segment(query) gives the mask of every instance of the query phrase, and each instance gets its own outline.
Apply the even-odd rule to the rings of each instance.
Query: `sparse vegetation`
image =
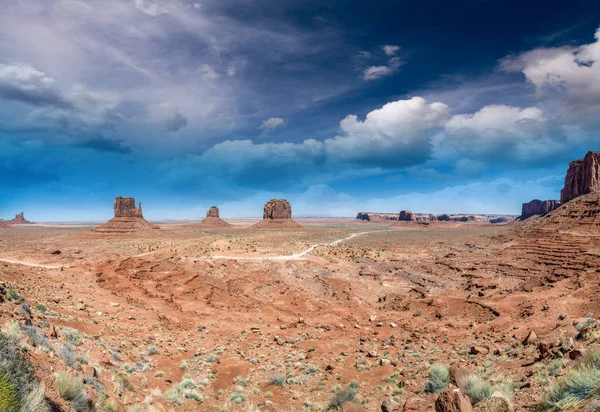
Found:
[[[438,365],[433,365],[429,372],[429,379],[424,385],[424,391],[431,393],[439,393],[449,384],[450,380],[450,375],[448,370],[445,366],[437,364]]]
[[[360,383],[354,381],[349,383],[346,387],[338,391],[331,400],[327,406],[327,410],[337,410],[346,402],[356,402],[357,400],[358,389],[360,388]]]
[[[560,410],[577,407],[580,403],[600,393],[600,349],[596,349],[583,356],[577,363],[562,376],[555,381],[551,383],[540,404],[540,409],[547,410],[554,408]]]
[[[90,399],[81,382],[77,377],[73,376],[66,371],[60,371],[55,378],[55,385],[58,392],[61,397],[70,403],[73,408],[78,412],[87,412],[92,410],[92,404]]]

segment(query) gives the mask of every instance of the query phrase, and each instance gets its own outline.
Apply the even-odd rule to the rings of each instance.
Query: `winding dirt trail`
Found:
[[[228,256],[221,255],[213,256],[209,259],[244,260],[256,260],[260,261],[267,260],[302,260],[304,256],[314,250],[318,246],[334,246],[340,243],[353,238],[359,236],[371,233],[387,232],[392,231],[401,230],[403,229],[394,229],[390,230],[383,230],[364,232],[355,233],[347,237],[339,239],[329,243],[318,244],[314,244],[305,250],[291,255],[283,255],[264,257],[250,257]]]
[[[70,267],[66,265],[47,265],[34,263],[15,260],[5,259],[0,259],[0,262],[10,263],[13,264],[17,264],[30,267],[36,267],[50,269],[59,269],[62,267]]]

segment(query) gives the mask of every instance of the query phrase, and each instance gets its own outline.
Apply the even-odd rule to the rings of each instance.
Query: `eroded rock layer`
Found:
[[[201,221],[198,227],[207,228],[214,228],[231,227],[232,225],[223,220],[219,216],[219,210],[217,206],[213,206],[208,209],[206,214],[206,218]]]
[[[398,221],[398,213],[385,213],[363,212],[358,212],[356,219],[366,221]]]
[[[398,218],[399,221],[412,221],[414,220],[414,216],[413,213],[407,210],[404,210],[400,212]]]
[[[139,201],[139,207],[136,207],[135,203],[135,199],[131,197],[123,197],[119,196],[115,198],[114,205],[114,217],[138,217],[143,218],[141,203]]]

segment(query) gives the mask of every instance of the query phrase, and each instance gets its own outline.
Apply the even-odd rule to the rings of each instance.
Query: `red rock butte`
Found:
[[[232,227],[232,225],[225,221],[221,219],[219,214],[219,210],[217,206],[210,207],[206,213],[206,218],[202,220],[199,224],[193,227],[212,228]]]
[[[29,221],[24,218],[24,213],[22,212],[18,213],[17,213],[13,219],[8,222],[10,224],[30,224],[33,223]]]
[[[290,203],[285,199],[272,199],[264,205],[263,219],[252,227],[259,229],[298,229],[304,227],[292,219],[292,211]]]
[[[159,229],[159,227],[151,224],[144,219],[140,202],[138,207],[135,206],[135,199],[131,197],[123,197],[119,196],[115,198],[114,205],[114,218],[109,221],[105,224],[94,229],[95,232],[108,233],[122,233],[144,231],[155,229]]]

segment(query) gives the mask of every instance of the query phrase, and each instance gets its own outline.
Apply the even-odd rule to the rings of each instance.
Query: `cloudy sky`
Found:
[[[224,217],[261,216],[263,204],[272,197],[288,197],[296,215],[353,216],[359,211],[397,212],[402,209],[434,213],[519,213],[521,203],[534,198],[557,199],[569,161],[583,156],[589,150],[600,150],[600,3],[588,0],[540,1],[487,0],[457,1],[450,9],[445,1],[257,0],[0,0],[0,218],[8,218],[20,211],[34,221],[102,220],[111,217],[114,196],[133,196],[143,201],[146,218],[202,218],[209,205],[218,204]]]

